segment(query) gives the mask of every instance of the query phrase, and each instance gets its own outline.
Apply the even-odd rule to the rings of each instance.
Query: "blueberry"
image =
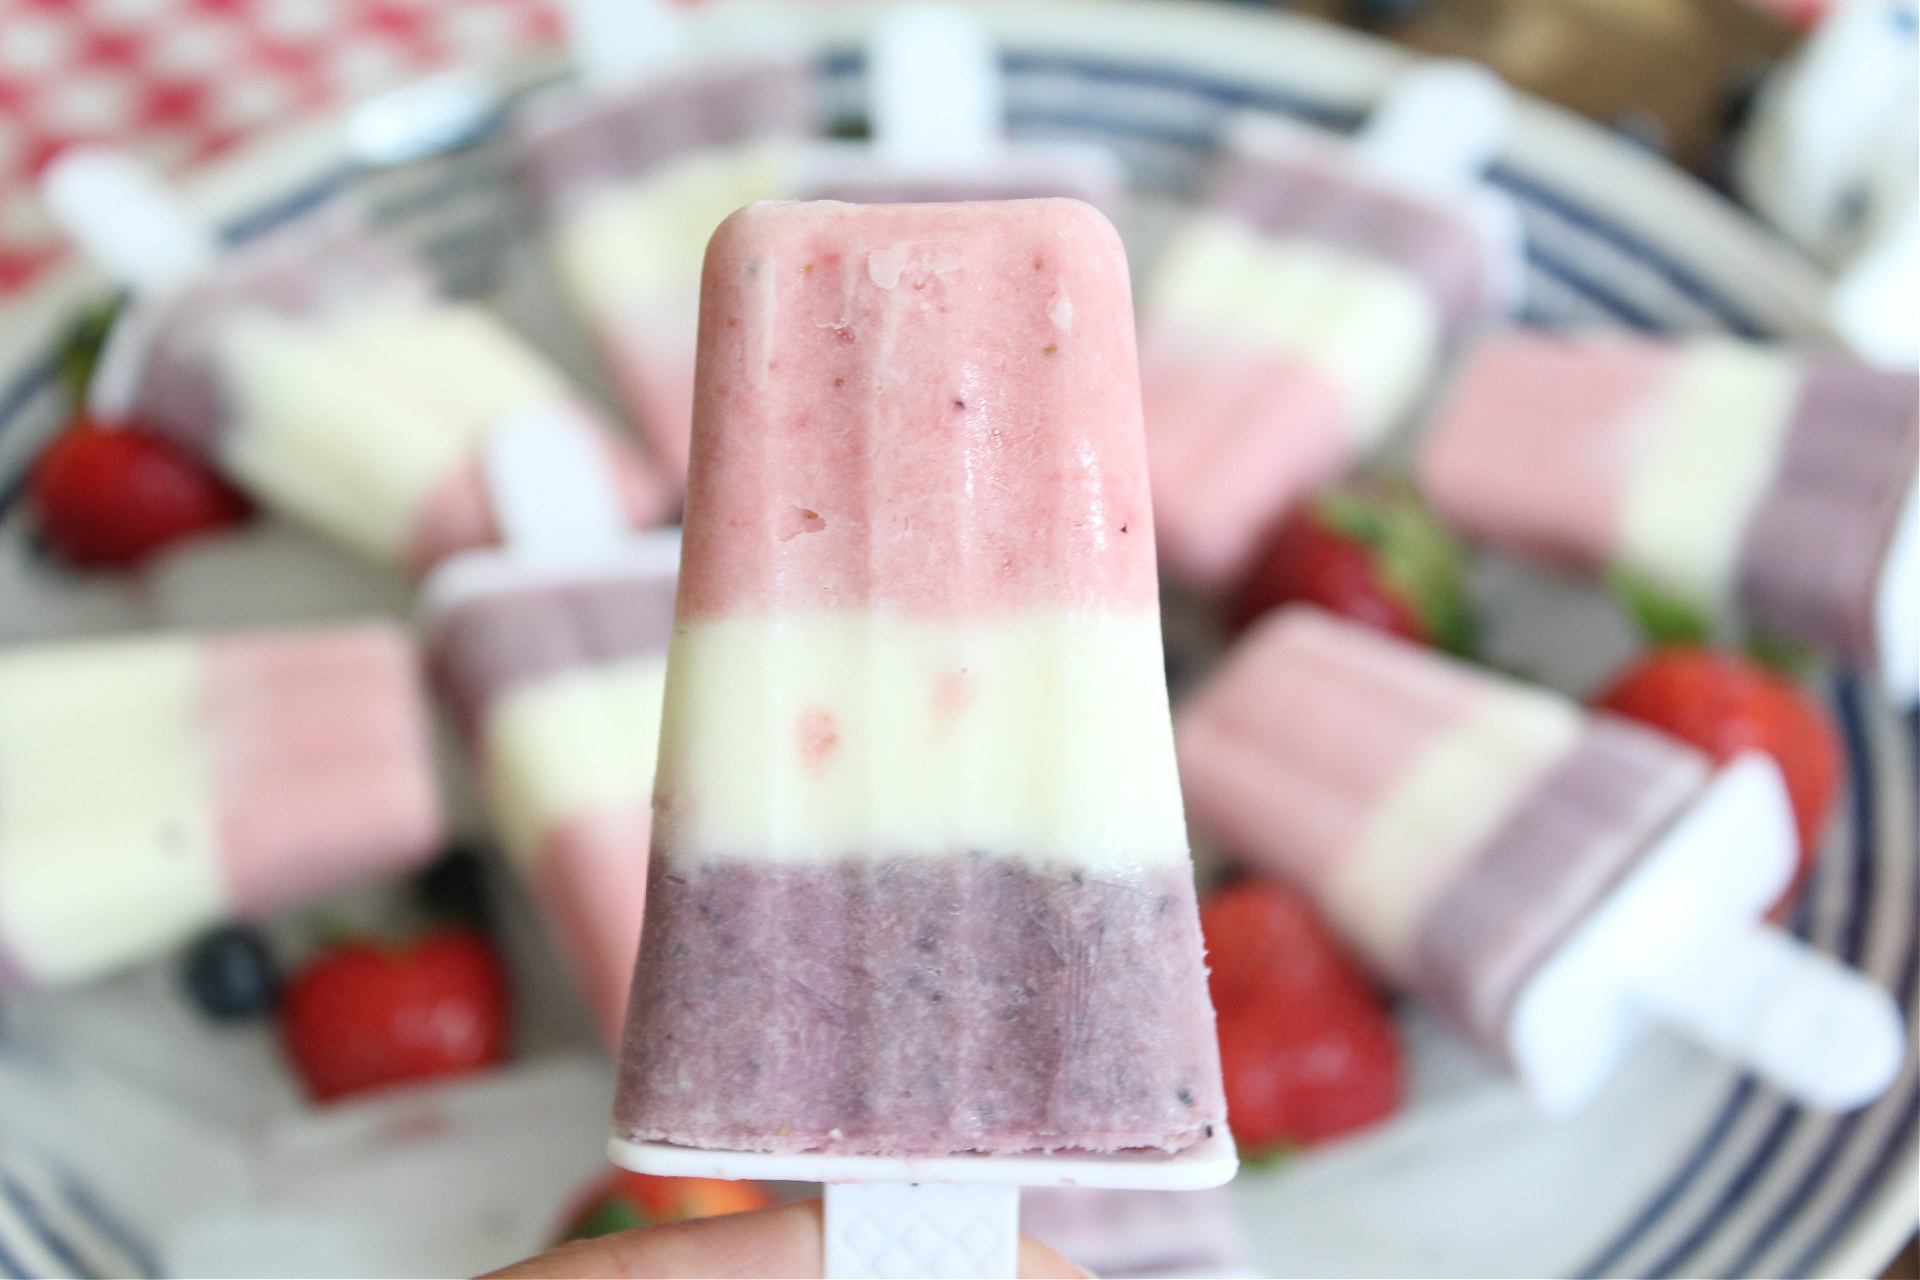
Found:
[[[232,924],[210,931],[191,947],[184,960],[183,979],[189,995],[206,1014],[217,1021],[238,1021],[263,1014],[272,1008],[277,997],[278,979],[269,949],[257,930]]]

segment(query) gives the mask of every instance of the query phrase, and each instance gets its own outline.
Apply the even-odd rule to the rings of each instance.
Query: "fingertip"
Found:
[[[1018,1275],[1024,1280],[1093,1280],[1095,1274],[1067,1260],[1047,1246],[1024,1236],[1020,1239],[1017,1265]]]

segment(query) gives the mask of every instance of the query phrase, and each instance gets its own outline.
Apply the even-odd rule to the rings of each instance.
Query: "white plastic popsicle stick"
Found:
[[[161,292],[210,265],[219,253],[213,229],[192,213],[154,172],[125,153],[111,148],[86,146],[67,149],[43,172],[39,190],[49,214],[95,264],[119,283],[137,292]]]
[[[629,531],[624,511],[609,476],[607,463],[582,421],[560,406],[544,406],[503,416],[488,435],[482,458],[484,476],[504,541],[520,558],[547,563],[584,561],[616,554]]]
[[[1705,1046],[1744,1065],[1800,1101],[1816,1107],[1845,1111],[1872,1101],[1890,1085],[1900,1069],[1904,1047],[1903,1023],[1890,997],[1874,983],[1775,927],[1759,926],[1704,931],[1687,947],[1638,973],[1634,990],[1651,1014]]]
[[[569,49],[584,81],[592,87],[614,86],[679,55],[687,45],[686,25],[669,0],[562,0],[561,6]]]
[[[1920,363],[1920,314],[1913,301],[1920,292],[1920,217],[1910,202],[1903,214],[1890,218],[1880,238],[1866,248],[1836,280],[1827,309],[1834,328],[1855,352],[1872,363],[1894,370],[1910,370]]]
[[[828,1185],[827,1277],[897,1275],[1007,1276],[1014,1272],[993,1259],[994,1269],[935,1270],[927,1259],[937,1259],[941,1266],[987,1265],[963,1261],[987,1245],[974,1226],[995,1232],[1011,1210],[1017,1232],[1017,1187],[1040,1186],[1151,1190],[1201,1190],[1225,1184],[1238,1172],[1237,1152],[1230,1132],[1223,1124],[1201,1143],[1174,1155],[1129,1152],[1110,1155],[952,1156],[923,1158],[711,1151],[659,1143],[633,1143],[616,1136],[608,1140],[608,1158],[619,1167],[655,1175],[816,1182]],[[862,1215],[885,1209],[889,1239],[913,1242],[913,1247],[896,1258],[904,1270],[883,1270],[868,1249],[877,1239],[864,1231],[847,1242],[848,1250],[836,1254],[833,1236],[836,1199],[844,1228],[853,1233]]]
[[[875,151],[884,160],[903,169],[953,168],[985,163],[1004,143],[1004,107],[998,49],[978,19],[952,4],[916,3],[897,7],[882,17],[866,48],[869,108]]]
[[[1009,1277],[1017,1274],[1019,1190],[1016,1186],[892,1183],[827,1185],[824,1200],[824,1275],[837,1278],[898,1277]]]
[[[1502,149],[1512,121],[1512,93],[1503,81],[1484,67],[1465,60],[1435,60],[1419,64],[1396,78],[1353,142],[1362,162],[1403,182],[1431,190],[1457,190],[1478,180]]]
[[[1881,570],[1875,603],[1876,651],[1883,683],[1890,698],[1904,708],[1920,701],[1920,508],[1920,494],[1910,489]]]
[[[356,161],[373,166],[395,166],[432,154],[475,134],[501,103],[493,78],[474,67],[452,68],[378,95],[358,105],[348,115],[343,129],[348,152]]]
[[[1593,1097],[1625,1052],[1656,1021],[1751,1068],[1808,1105],[1838,1109],[1860,1105],[1888,1087],[1903,1055],[1903,1025],[1890,997],[1876,985],[1762,921],[1763,914],[1792,879],[1796,834],[1779,768],[1767,757],[1749,753],[1723,769],[1686,814],[1536,972],[1521,991],[1508,1027],[1509,1048],[1519,1075],[1536,1103],[1551,1115],[1571,1112]]]

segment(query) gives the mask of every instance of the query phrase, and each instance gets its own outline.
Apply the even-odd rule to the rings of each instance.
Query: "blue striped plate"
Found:
[[[1580,1116],[1548,1124],[1415,1011],[1407,1022],[1415,1060],[1413,1098],[1403,1115],[1370,1133],[1271,1170],[1245,1172],[1233,1190],[1263,1275],[1784,1275],[1873,1273],[1916,1226],[1916,1117],[1920,1086],[1913,1057],[1886,1098],[1851,1116],[1815,1115],[1677,1042],[1656,1041]],[[1142,194],[1128,231],[1138,257],[1149,258],[1166,217],[1193,188],[1224,119],[1249,106],[1351,128],[1406,56],[1386,45],[1307,21],[1223,6],[1090,2],[987,7],[1007,51],[1009,109],[1019,134],[1102,141],[1121,152]],[[1801,256],[1688,177],[1552,106],[1526,102],[1493,178],[1520,201],[1530,241],[1526,317],[1531,323],[1817,337],[1824,280]],[[207,176],[200,193],[243,235],[346,184],[360,186],[383,217],[471,290],[492,293],[539,337],[557,334],[513,266],[517,234],[498,146],[485,139],[396,171],[363,174],[346,163],[336,130],[322,128],[237,158]],[[1917,721],[1890,711],[1869,682],[1838,673],[1822,682],[1850,749],[1851,796],[1792,927],[1887,985],[1912,1009],[1920,954],[1914,823]],[[137,590],[54,578],[25,556],[15,504],[21,471],[62,417],[51,355],[56,333],[98,284],[74,269],[0,317],[0,639],[148,624]],[[1629,641],[1597,596],[1497,565],[1485,586],[1510,614],[1491,628],[1501,657],[1576,689],[1617,660]],[[851,119],[862,111],[857,37],[870,11],[839,8],[810,20],[829,109]],[[227,603],[218,620],[243,621],[247,607]]]

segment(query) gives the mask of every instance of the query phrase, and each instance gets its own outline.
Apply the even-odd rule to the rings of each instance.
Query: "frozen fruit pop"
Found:
[[[488,475],[503,509],[538,523],[510,517],[506,547],[465,552],[442,565],[426,583],[422,607],[430,664],[480,781],[494,827],[533,891],[591,1013],[610,1042],[618,1042],[641,929],[651,824],[651,797],[678,557],[678,534],[672,530],[627,537],[590,457],[566,457],[567,438],[540,437],[541,424],[525,424],[519,437],[489,451]],[[603,514],[566,526],[582,505],[600,507]]]
[[[1398,80],[1359,137],[1348,143],[1280,119],[1249,116],[1230,132],[1201,207],[1177,232],[1148,284],[1142,338],[1143,393],[1163,569],[1182,585],[1219,591],[1243,577],[1261,539],[1299,498],[1338,476],[1378,446],[1421,396],[1445,351],[1465,332],[1503,309],[1518,283],[1518,221],[1509,201],[1475,180],[1500,147],[1508,112],[1505,86],[1482,69],[1442,62],[1418,68]]]
[[[1109,222],[1077,201],[932,204],[757,203],[728,218],[709,247],[703,289],[694,447],[655,796],[654,858],[614,1119],[618,1138],[727,1150],[897,1157],[1189,1148],[1222,1123],[1222,1093],[1167,711],[1125,255]]]
[[[1839,354],[1806,352],[1721,338],[1662,339],[1623,335],[1564,336],[1519,330],[1490,337],[1474,351],[1430,427],[1418,461],[1421,484],[1441,514],[1463,532],[1495,546],[1622,578],[1716,620],[1733,614],[1758,629],[1880,665],[1890,683],[1910,697],[1920,673],[1920,605],[1915,601],[1914,526],[1916,458],[1920,456],[1920,378],[1874,369]]]
[[[569,38],[584,81],[542,94],[521,111],[516,135],[520,167],[538,203],[558,283],[591,337],[628,415],[638,425],[677,491],[685,473],[702,252],[716,225],[733,210],[752,201],[789,194],[792,149],[810,132],[816,112],[809,65],[801,56],[774,48],[702,56],[681,15],[659,0],[574,0],[565,6]]]
[[[1112,212],[1124,198],[1124,173],[1112,152],[1080,142],[1009,142],[998,47],[976,16],[965,8],[943,3],[912,3],[895,6],[880,18],[867,42],[865,63],[872,144],[846,142],[817,144],[800,157],[794,195],[862,202],[938,202],[1054,196],[1080,199]]]
[[[134,419],[206,456],[262,502],[377,560],[419,573],[452,550],[493,541],[498,529],[480,482],[477,451],[502,418],[524,412],[562,414],[605,455],[621,481],[631,520],[644,526],[665,513],[667,492],[645,461],[570,389],[559,371],[479,307],[439,299],[421,266],[343,207],[324,208],[226,254],[215,254],[210,237],[153,178],[114,153],[79,151],[62,156],[46,179],[50,201],[105,267],[137,286],[137,296],[114,330],[89,396],[103,421]],[[124,210],[127,220],[101,226],[102,206]]]
[[[368,624],[304,631],[117,639],[21,648],[0,653],[0,981],[59,983],[86,980],[170,946],[221,917],[264,915],[302,904],[330,891],[413,867],[434,852],[442,827],[426,709],[413,644],[390,625]]]
[[[1795,836],[1783,786],[1772,760],[1751,754],[1716,776],[1704,756],[1671,738],[1307,607],[1294,606],[1267,616],[1183,709],[1176,726],[1181,772],[1193,820],[1235,855],[1312,892],[1334,927],[1387,980],[1425,996],[1493,1057],[1510,1064],[1543,1107],[1567,1111],[1589,1098],[1647,1020],[1661,1020],[1752,1067],[1811,1104],[1848,1108],[1873,1098],[1890,1082],[1902,1055],[1901,1024],[1889,998],[1865,979],[1759,921],[1793,873]]]

